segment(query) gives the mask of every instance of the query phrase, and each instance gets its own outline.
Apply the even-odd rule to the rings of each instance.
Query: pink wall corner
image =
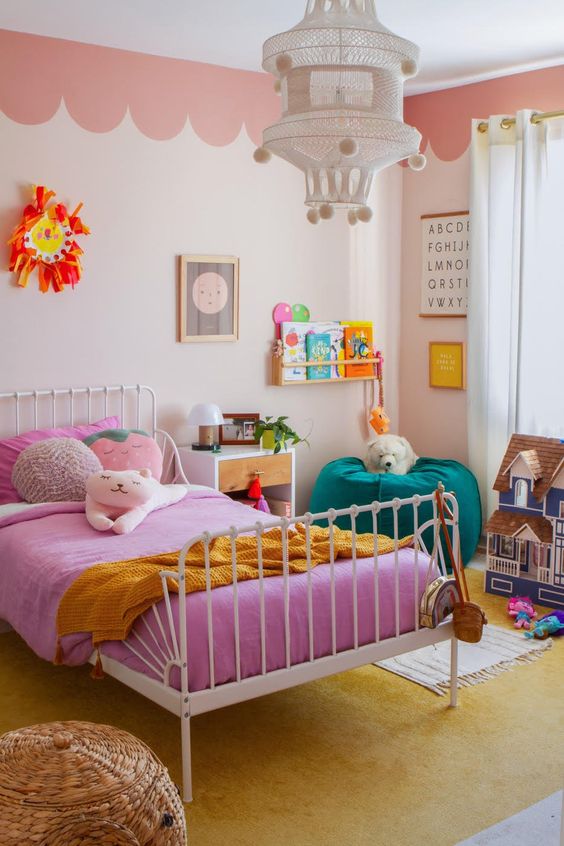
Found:
[[[264,127],[278,118],[281,103],[273,90],[272,79],[266,74],[233,69],[4,30],[0,30],[0,108],[10,119],[23,124],[40,124],[52,119],[63,99],[70,115],[82,127],[90,132],[104,133],[116,128],[122,121],[128,109],[138,129],[153,140],[167,140],[179,134],[189,119],[195,132],[208,144],[222,146],[234,142],[244,125],[253,142],[260,144]]]
[[[405,122],[418,128],[423,137],[422,149],[426,149],[430,141],[434,154],[444,161],[451,161],[459,158],[470,145],[471,121],[475,118],[485,118],[497,114],[513,114],[519,109],[528,108],[546,111],[564,108],[564,65],[506,76],[478,83],[471,84],[405,98]]]
[[[417,173],[403,168],[401,340],[400,381],[400,430],[413,444],[418,453],[467,461],[467,395],[465,391],[430,388],[428,382],[428,345],[430,340],[467,341],[466,319],[419,318],[421,270],[421,214],[467,210],[469,205],[470,143],[472,118],[486,118],[493,114],[513,114],[522,107],[549,111],[564,108],[564,66],[513,75],[484,82],[407,98],[405,106],[406,121],[419,128],[423,135],[428,163],[424,171]]]

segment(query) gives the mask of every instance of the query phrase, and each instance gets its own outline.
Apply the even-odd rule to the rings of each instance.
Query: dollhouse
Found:
[[[510,441],[493,488],[499,493],[499,507],[486,523],[487,549],[486,592],[503,595],[529,595],[533,601],[552,607],[564,607],[564,442],[557,439],[533,436],[514,435]]]

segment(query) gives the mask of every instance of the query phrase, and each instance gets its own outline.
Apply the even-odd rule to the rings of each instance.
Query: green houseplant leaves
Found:
[[[275,455],[283,449],[287,449],[288,445],[295,445],[299,443],[305,443],[309,445],[307,438],[302,438],[286,423],[288,416],[281,416],[277,418],[269,417],[259,420],[255,427],[255,434],[258,440],[262,437],[265,432],[273,432],[274,444],[273,451]]]

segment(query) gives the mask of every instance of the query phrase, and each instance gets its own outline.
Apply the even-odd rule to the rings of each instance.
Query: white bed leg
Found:
[[[451,650],[450,673],[450,707],[456,707],[458,703],[458,688],[457,684],[458,674],[458,642],[457,638],[453,636],[451,639]]]
[[[190,719],[190,715],[189,711],[185,711],[182,715],[181,723],[182,743],[182,769],[183,775],[182,798],[185,803],[191,802],[193,798],[192,793],[192,777],[191,754]]]

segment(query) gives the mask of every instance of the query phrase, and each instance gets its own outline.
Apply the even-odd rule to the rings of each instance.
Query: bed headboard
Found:
[[[37,389],[25,391],[0,392],[0,438],[8,438],[29,430],[90,423],[114,415],[119,417],[123,428],[144,429],[157,440],[163,454],[163,475],[161,481],[169,483],[187,483],[174,441],[167,432],[157,429],[157,405],[155,391],[146,385],[123,385],[46,389]]]
[[[150,387],[143,385],[113,385],[106,386],[48,389],[5,392],[0,392],[0,437],[9,437],[32,429],[89,423],[113,415],[119,415],[123,428],[141,428],[155,435],[157,414],[156,395]]]

